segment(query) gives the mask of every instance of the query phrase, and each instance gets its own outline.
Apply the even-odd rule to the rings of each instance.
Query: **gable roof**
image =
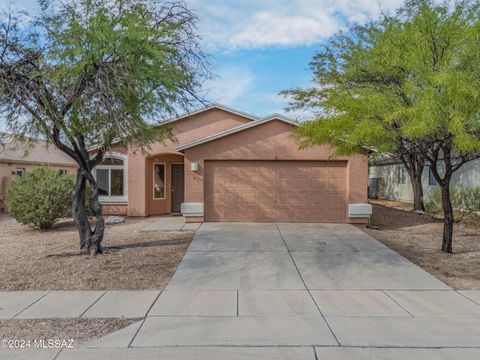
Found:
[[[0,162],[9,162],[52,165],[77,166],[76,162],[67,155],[52,145],[47,146],[47,143],[43,140],[32,140],[29,146],[17,141],[5,140],[4,142],[0,142]]]
[[[252,128],[265,123],[275,120],[281,121],[294,126],[298,126],[298,123],[280,114],[273,114],[264,118],[254,121],[216,133],[187,143],[182,144],[176,147],[176,151],[181,151],[202,144],[230,135],[240,132],[247,129]]]
[[[188,117],[193,116],[212,109],[217,109],[237,115],[248,119],[253,121],[261,119],[258,116],[231,108],[227,106],[216,103],[211,104],[202,108],[179,116],[165,121],[162,123],[171,123]]]

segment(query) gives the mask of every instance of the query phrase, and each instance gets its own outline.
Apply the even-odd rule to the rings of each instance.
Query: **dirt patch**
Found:
[[[0,339],[30,341],[32,345],[36,341],[46,341],[50,339],[55,340],[66,341],[70,344],[70,340],[74,340],[71,344],[74,347],[100,338],[125,327],[141,319],[130,319],[120,318],[118,319],[108,318],[106,319],[46,319],[30,320],[22,319],[0,320]]]
[[[155,218],[143,219],[128,218],[124,223],[106,227],[103,244],[108,253],[91,258],[87,255],[78,254],[79,238],[73,223],[68,221],[58,224],[54,229],[46,231],[35,230],[18,224],[15,220],[0,212],[0,290],[59,290],[164,289],[173,275],[177,266],[183,257],[193,237],[194,232],[141,232],[144,227],[155,221]]]
[[[374,201],[373,206],[373,213],[371,219],[371,225],[379,228],[378,230],[370,229],[363,229],[371,236],[388,246],[450,286],[456,289],[463,290],[480,289],[480,227],[472,224],[456,224],[454,230],[454,254],[446,254],[440,250],[442,238],[443,224],[441,220],[435,219],[428,215],[420,214],[410,211],[407,204],[400,206],[386,202]]]

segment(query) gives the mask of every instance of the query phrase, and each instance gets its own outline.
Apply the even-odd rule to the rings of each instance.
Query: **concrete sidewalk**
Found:
[[[147,232],[164,231],[195,231],[200,227],[200,223],[185,223],[185,220],[183,216],[164,216],[160,217],[152,223],[144,228],[143,231]]]
[[[115,318],[119,317],[132,318],[144,318],[154,302],[160,296],[160,291],[38,291],[14,291],[12,292],[0,292],[0,319],[35,319],[58,318]]]
[[[86,359],[94,358],[139,359],[279,359],[396,359],[480,359],[480,291],[457,292],[351,225],[264,223],[206,223],[201,226],[166,291],[142,294],[107,292],[103,294],[94,292],[77,295],[87,297],[92,304],[88,309],[75,308],[72,294],[70,316],[113,316],[133,314],[137,303],[143,304],[138,312],[147,314],[143,320],[78,349],[42,354],[47,359]],[[49,315],[45,305],[49,295],[58,301],[58,293],[32,293],[31,298],[41,298],[31,305],[25,305],[29,300],[19,297],[17,302],[26,308],[16,315],[14,308],[4,311],[12,317]],[[21,352],[7,352],[0,355],[13,356]],[[24,359],[35,353],[24,351]],[[112,305],[113,299],[119,299],[116,305]]]

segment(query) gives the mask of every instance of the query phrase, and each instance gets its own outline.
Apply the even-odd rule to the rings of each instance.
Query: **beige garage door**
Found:
[[[346,162],[296,161],[205,161],[205,213],[206,221],[283,221],[306,222],[346,222]]]

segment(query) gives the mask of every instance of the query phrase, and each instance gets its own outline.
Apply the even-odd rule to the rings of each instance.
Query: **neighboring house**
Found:
[[[400,160],[386,157],[382,159],[372,161],[369,168],[369,196],[372,198],[382,198],[402,201],[407,202],[413,202],[413,190],[410,179],[406,170]],[[476,160],[463,165],[453,176],[451,181],[451,185],[462,184],[467,187],[480,187],[480,160]],[[422,177],[422,181],[424,192],[424,197],[428,198],[429,193],[438,185],[432,173],[430,166],[426,165],[423,171]]]
[[[147,216],[176,213],[184,215],[187,222],[217,221],[288,221],[311,222],[366,223],[372,210],[367,201],[367,185],[368,169],[367,156],[362,154],[332,159],[333,149],[328,146],[318,146],[301,150],[292,135],[292,130],[297,124],[282,115],[276,115],[260,118],[216,104],[169,121],[177,141],[151,144],[148,156],[122,147],[111,149],[104,160],[94,171],[102,195],[100,199],[105,213],[133,216]]]
[[[4,204],[6,191],[12,180],[19,176],[23,176],[27,172],[35,168],[42,166],[50,166],[56,168],[60,171],[76,172],[77,167],[76,162],[52,145],[48,146],[45,141],[39,140],[32,141],[31,146],[27,147],[24,144],[7,140],[0,142],[0,210],[4,210]]]

